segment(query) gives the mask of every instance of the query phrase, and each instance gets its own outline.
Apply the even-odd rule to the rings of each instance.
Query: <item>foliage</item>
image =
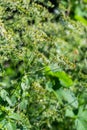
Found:
[[[64,4],[62,5],[66,7],[66,14],[70,15],[70,17],[81,22],[86,25],[87,25],[87,12],[86,14],[87,10],[87,0],[65,0],[67,1],[64,0],[62,1],[60,1]]]
[[[49,12],[49,8],[53,7],[52,2],[44,0],[40,0],[41,4],[34,0],[0,0],[0,129],[3,130],[57,130],[86,130],[87,126],[87,78],[87,47],[86,43],[87,41],[87,27],[78,21],[71,20],[71,15],[66,17],[65,18],[66,14],[64,5],[67,2],[59,2],[58,12],[60,13]],[[72,8],[73,10],[74,3],[72,3]],[[75,8],[79,7],[81,9],[79,5]],[[74,14],[73,18],[77,14]],[[85,17],[81,16],[83,19]]]

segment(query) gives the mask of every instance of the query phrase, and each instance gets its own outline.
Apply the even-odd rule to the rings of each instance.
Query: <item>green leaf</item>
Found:
[[[75,122],[76,130],[87,130],[87,122],[83,121],[85,120],[80,119],[76,119]]]
[[[27,76],[26,75],[22,78],[21,87],[23,91],[25,91],[29,89],[30,87],[29,80]]]
[[[26,110],[28,103],[29,102],[25,99],[23,99],[19,105],[20,110]]]
[[[83,112],[79,115],[79,116],[86,121],[87,121],[87,110]]]
[[[70,109],[66,109],[66,113],[65,116],[67,117],[71,117],[71,118],[75,117],[75,116],[72,110]]]
[[[84,120],[85,121],[87,121],[87,110],[84,110],[83,106],[82,105],[79,109],[78,116],[78,118],[80,118]]]
[[[81,22],[85,25],[87,25],[87,21],[84,17],[77,15],[75,15],[75,19]]]
[[[9,130],[16,130],[16,124],[12,122],[8,122],[6,125],[6,129]]]
[[[21,121],[21,116],[17,113],[11,113],[11,115],[9,115],[9,118],[13,119],[17,121]]]
[[[67,74],[63,71],[59,71],[61,72],[55,72],[55,76],[59,78],[61,84],[65,87],[69,87],[73,85],[73,81],[71,79],[68,75],[69,74]]]
[[[8,97],[6,97],[6,100],[10,106],[13,106],[11,99]]]
[[[10,106],[13,106],[11,99],[8,97],[8,92],[6,90],[2,89],[0,94],[2,99],[5,101],[7,101]]]
[[[1,98],[5,101],[8,94],[8,92],[6,90],[2,89],[0,93]]]
[[[60,95],[60,96],[63,100],[67,101],[69,105],[75,107],[73,108],[78,108],[78,103],[77,99],[72,91],[65,89],[59,89],[59,90],[55,92],[59,95]]]
[[[0,118],[0,128],[3,128],[3,125],[4,127],[7,122],[6,119],[3,119],[2,122]]]
[[[71,80],[70,76],[63,71],[60,71],[54,72],[49,68],[51,67],[46,67],[45,72],[46,70],[46,74],[51,76],[56,77],[58,78],[62,86],[67,87],[69,87],[73,85],[73,81]]]
[[[79,110],[76,121],[75,122],[75,123],[77,130],[87,130],[87,110],[84,110],[84,107],[82,105],[79,109]]]
[[[50,82],[49,80],[46,84],[46,90],[51,91],[49,92],[53,91],[52,87],[53,87],[51,80]]]

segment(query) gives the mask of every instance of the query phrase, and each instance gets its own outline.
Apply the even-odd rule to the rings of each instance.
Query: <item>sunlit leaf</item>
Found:
[[[69,87],[73,85],[73,81],[71,80],[70,76],[63,71],[61,71],[53,72],[48,66],[45,70],[48,76],[49,75],[55,77],[57,77],[59,80],[62,86],[67,87]]]

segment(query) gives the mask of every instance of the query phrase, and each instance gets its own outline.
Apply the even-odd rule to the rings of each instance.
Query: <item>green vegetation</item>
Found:
[[[62,0],[59,2],[56,0],[59,4],[56,8],[56,11],[50,12],[48,8],[54,8],[54,5],[50,1],[46,0],[0,0],[0,129],[3,130],[87,130],[87,50],[87,0],[76,0],[76,2],[67,0]]]

